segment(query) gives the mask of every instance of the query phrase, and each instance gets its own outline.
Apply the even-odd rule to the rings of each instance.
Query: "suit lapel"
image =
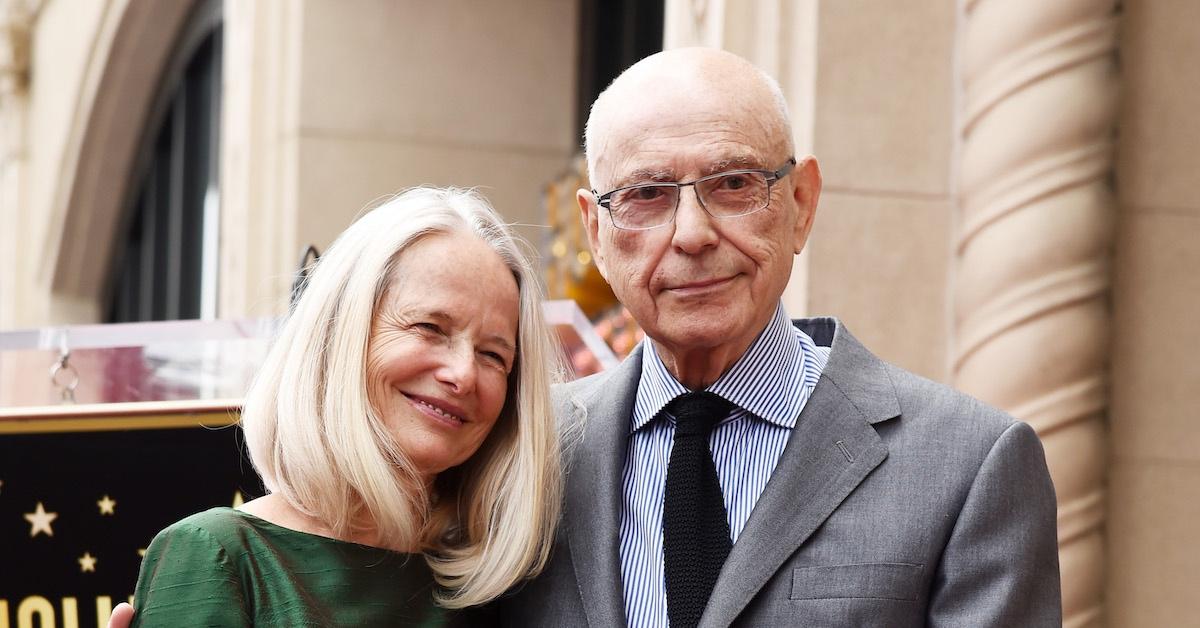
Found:
[[[900,409],[883,363],[872,355],[832,319],[816,320],[817,329],[804,329],[819,344],[832,345],[831,357],[802,413],[784,451],[723,569],[699,626],[710,628],[729,626],[780,567],[887,456],[887,449],[871,424],[897,416]]]
[[[572,461],[567,483],[567,506],[564,523],[567,529],[572,561],[589,625],[606,627],[626,625],[619,554],[619,529],[622,506],[623,471],[628,442],[629,425],[641,370],[641,354],[639,349],[609,374],[597,379],[595,384],[579,391],[568,401],[584,423],[584,435]]]

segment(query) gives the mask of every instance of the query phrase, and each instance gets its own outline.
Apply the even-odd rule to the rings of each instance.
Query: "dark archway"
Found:
[[[98,315],[108,281],[110,262],[124,215],[139,148],[161,84],[178,47],[178,38],[199,4],[198,0],[130,0],[119,13],[113,12],[100,27],[96,44],[97,58],[87,70],[84,80],[86,87],[69,134],[62,175],[54,195],[53,210],[58,219],[52,226],[48,244],[48,267],[46,271],[53,294],[73,300],[95,303]]]

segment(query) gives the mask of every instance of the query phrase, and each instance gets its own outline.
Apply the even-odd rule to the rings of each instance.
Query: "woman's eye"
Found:
[[[485,351],[481,353],[485,359],[503,368],[507,369],[507,362],[503,355],[490,351]]]
[[[437,324],[429,322],[419,322],[414,326],[421,330],[433,333],[441,333],[441,328]]]

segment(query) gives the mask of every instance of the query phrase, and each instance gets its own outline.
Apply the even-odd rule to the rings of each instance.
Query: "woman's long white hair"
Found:
[[[268,488],[295,508],[327,524],[333,533],[345,539],[375,533],[379,544],[390,547],[421,547],[440,587],[437,598],[445,607],[458,608],[486,602],[545,567],[560,509],[562,486],[558,439],[548,393],[561,371],[560,360],[541,315],[541,290],[520,243],[486,201],[472,190],[419,188],[406,191],[362,216],[336,240],[314,266],[300,297],[281,330],[245,400],[242,423],[251,460]],[[446,232],[471,232],[497,252],[516,277],[520,298],[517,360],[509,379],[505,405],[493,429],[478,451],[464,464],[441,474],[430,492],[403,451],[399,451],[369,401],[364,367],[373,317],[388,289],[420,290],[420,286],[394,285],[396,260],[418,239]]]

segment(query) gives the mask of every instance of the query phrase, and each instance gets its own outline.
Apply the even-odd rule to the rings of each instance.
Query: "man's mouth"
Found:
[[[734,279],[737,275],[692,281],[668,285],[665,290],[684,296],[692,294],[698,294],[714,290],[721,289]]]

